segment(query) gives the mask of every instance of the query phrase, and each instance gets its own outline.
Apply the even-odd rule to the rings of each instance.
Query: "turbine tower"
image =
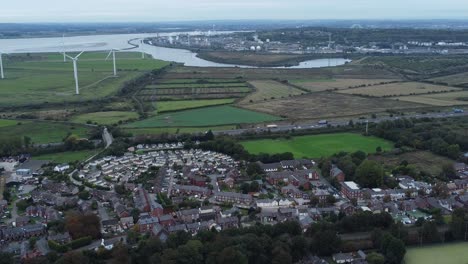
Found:
[[[66,54],[65,46],[65,42],[64,38],[65,34],[62,34],[62,40],[63,56],[64,62],[66,62],[66,57],[67,59]]]
[[[0,52],[0,75],[1,79],[4,79],[5,78],[4,75],[3,62],[2,55],[5,53]]]
[[[115,52],[117,51],[121,51],[117,49],[112,48],[114,49],[111,49],[107,57],[106,58],[106,62],[109,58],[111,54],[112,55],[113,61],[113,76],[116,77],[117,77],[116,59]]]
[[[142,40],[140,40],[140,44],[141,50],[142,59],[146,59],[145,58],[144,45],[143,47],[144,41]]]
[[[77,55],[78,56],[72,57],[68,55],[64,55],[67,57],[72,60],[74,69],[74,76],[76,87],[76,95],[79,95],[79,87],[78,74],[77,63],[78,59],[82,54],[85,51],[82,51],[82,52]]]

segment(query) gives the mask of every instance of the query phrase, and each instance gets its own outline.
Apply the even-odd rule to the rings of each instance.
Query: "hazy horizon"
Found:
[[[451,19],[466,19],[468,12],[468,4],[466,0],[429,1],[419,0],[408,1],[398,0],[391,1],[371,0],[286,0],[238,0],[234,1],[220,0],[200,0],[196,1],[182,0],[173,0],[169,2],[158,0],[135,0],[130,2],[126,0],[82,0],[78,2],[70,2],[58,0],[24,0],[22,1],[10,1],[2,4],[2,14],[0,18],[0,23],[37,23],[54,22],[59,23],[100,22],[174,22],[224,20],[362,20],[410,20]]]

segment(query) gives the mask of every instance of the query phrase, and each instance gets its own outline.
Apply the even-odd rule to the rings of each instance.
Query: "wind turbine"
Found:
[[[66,62],[66,53],[65,46],[65,42],[64,38],[65,34],[62,34],[62,40],[63,56],[64,62]]]
[[[3,62],[2,55],[7,53],[2,53],[0,50],[0,75],[1,79],[5,79],[3,66]]]
[[[82,54],[84,51],[83,51],[77,55],[78,56],[72,57],[70,56],[65,54],[65,56],[72,60],[74,69],[74,76],[76,87],[76,95],[79,95],[79,89],[78,74],[77,63],[78,59]]]
[[[113,61],[113,76],[116,77],[117,75],[116,61],[115,52],[117,51],[121,51],[117,49],[112,48],[114,49],[111,49],[107,57],[106,56],[106,61],[108,60],[111,55],[112,55]]]
[[[142,40],[140,40],[140,44],[141,50],[142,59],[146,59],[145,58],[144,45],[143,47],[144,41]]]

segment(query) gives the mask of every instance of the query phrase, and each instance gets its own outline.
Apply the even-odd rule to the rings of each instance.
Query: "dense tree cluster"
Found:
[[[65,228],[69,232],[73,239],[76,239],[84,237],[91,237],[94,239],[100,238],[101,235],[100,230],[100,220],[98,216],[94,214],[71,214],[66,217],[66,221]]]
[[[468,137],[456,131],[458,124],[462,124],[467,121],[466,117],[443,120],[421,119],[399,119],[391,121],[385,121],[378,124],[371,132],[375,135],[393,141],[396,147],[408,146],[416,149],[429,150],[434,153],[448,157],[452,159],[458,159],[460,155],[460,150],[468,150]]]

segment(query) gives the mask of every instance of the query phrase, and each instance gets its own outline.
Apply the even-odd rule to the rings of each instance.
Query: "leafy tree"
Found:
[[[311,250],[321,256],[325,256],[330,255],[338,251],[341,244],[341,240],[335,231],[331,230],[323,230],[325,231],[320,231],[313,237],[313,241],[311,244]]]
[[[462,208],[456,208],[452,214],[452,220],[450,223],[450,231],[452,235],[455,239],[463,239],[465,238],[465,234],[468,230],[468,213],[466,209]]]
[[[248,262],[246,256],[236,249],[237,248],[231,247],[225,247],[219,254],[216,259],[217,263],[228,264],[247,264]]]
[[[381,254],[374,252],[370,253],[366,256],[366,261],[370,264],[384,264],[385,262],[385,257]]]
[[[383,168],[380,164],[375,161],[365,160],[359,166],[356,170],[356,175],[355,179],[358,184],[362,187],[369,188],[374,188],[382,186],[383,182],[384,172]]]
[[[247,165],[246,172],[249,176],[253,176],[260,175],[264,174],[264,173],[259,164],[255,162],[251,162]]]
[[[74,239],[76,239],[89,236],[97,240],[101,236],[100,231],[100,220],[98,216],[94,214],[83,214],[85,215],[77,214],[72,214],[66,217],[66,222],[66,226],[65,224],[67,230]]]

